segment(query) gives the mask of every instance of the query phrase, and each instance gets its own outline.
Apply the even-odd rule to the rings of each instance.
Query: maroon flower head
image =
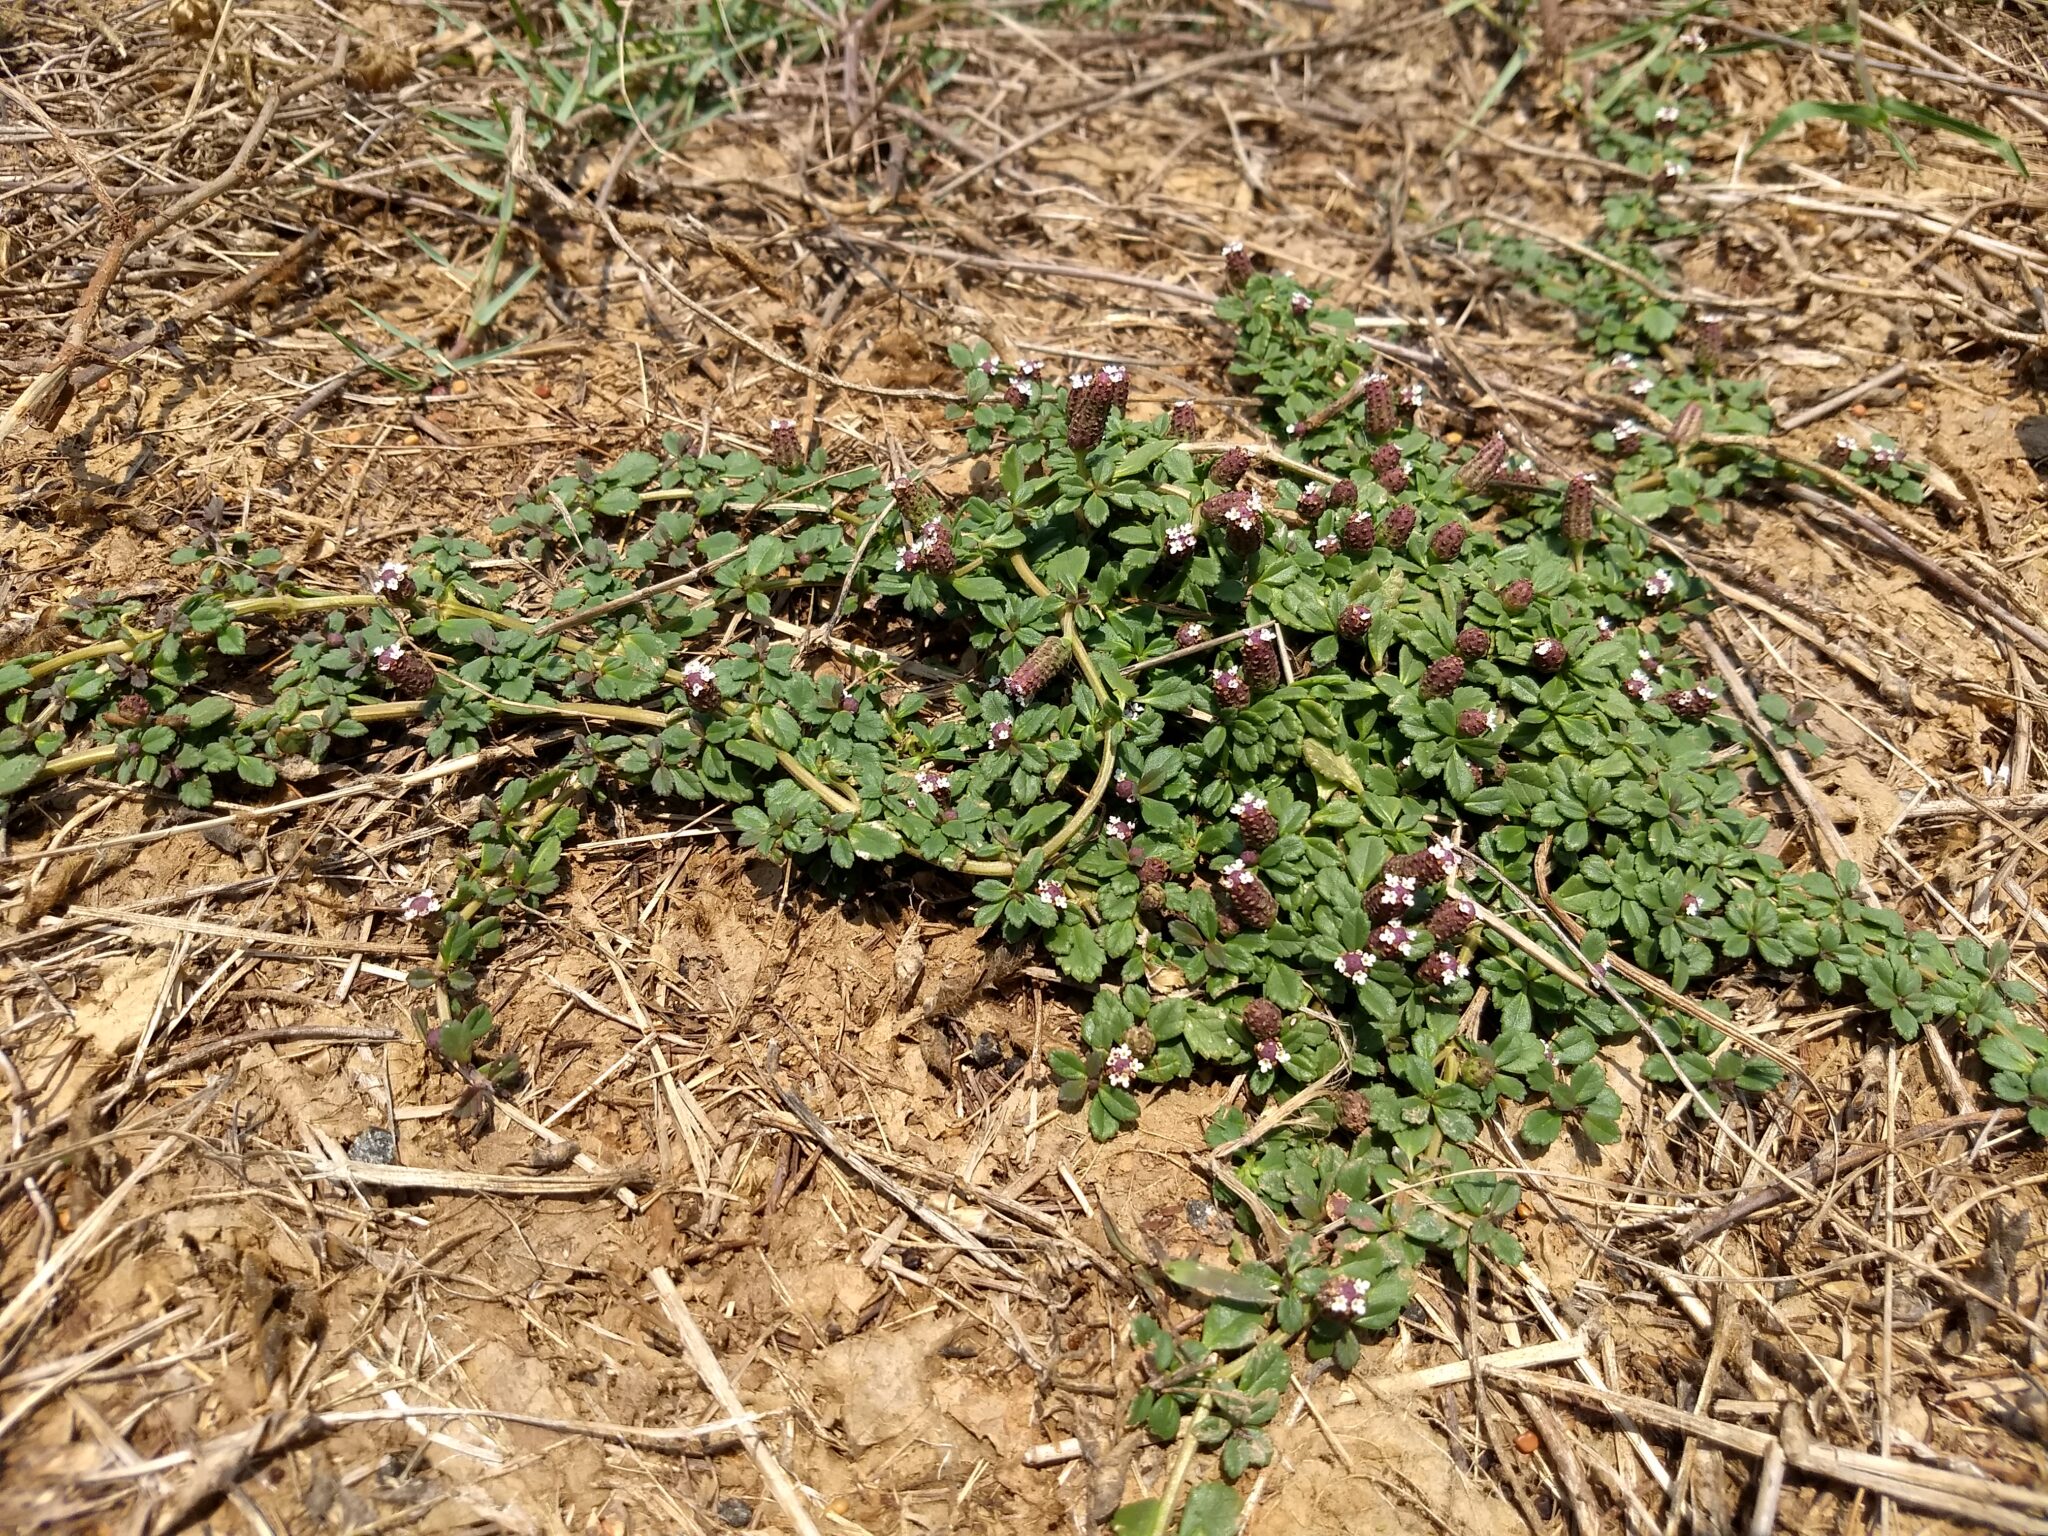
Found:
[[[784,417],[774,417],[769,424],[770,454],[774,466],[787,472],[798,468],[803,464],[803,453],[795,420]]]
[[[1176,648],[1183,649],[1200,644],[1207,638],[1207,631],[1201,624],[1190,621],[1182,624],[1175,630],[1174,643]]]
[[[1581,472],[1569,481],[1563,498],[1562,533],[1566,540],[1576,546],[1583,545],[1591,540],[1593,533],[1593,512],[1595,477],[1589,472]]]
[[[1242,446],[1233,446],[1220,455],[1209,469],[1210,479],[1227,488],[1235,488],[1250,469],[1252,461],[1250,453]]]
[[[1109,403],[1106,397],[1094,389],[1091,381],[1089,386],[1070,392],[1068,407],[1068,422],[1066,438],[1070,450],[1077,454],[1086,454],[1099,445],[1103,437],[1108,415]]]
[[[1226,709],[1239,710],[1248,707],[1251,702],[1251,692],[1241,671],[1235,667],[1226,667],[1217,670],[1211,677],[1211,691],[1218,706]]]
[[[1554,673],[1562,669],[1568,657],[1568,650],[1561,641],[1551,637],[1546,637],[1536,641],[1531,650],[1531,662],[1537,669],[1546,673]]]
[[[1283,677],[1277,634],[1271,627],[1263,627],[1253,631],[1245,640],[1241,660],[1246,679],[1255,692],[1266,692],[1279,685]]]
[[[1658,699],[1682,719],[1689,721],[1698,721],[1706,718],[1714,711],[1716,696],[1704,687],[1693,687],[1688,689],[1667,691]]]
[[[1051,681],[1067,668],[1073,658],[1071,648],[1064,636],[1056,636],[1041,643],[1011,675],[1006,684],[1006,691],[1018,702],[1030,701]]]
[[[1468,534],[1463,522],[1451,521],[1437,528],[1432,535],[1429,546],[1432,557],[1440,561],[1456,560]]]
[[[1260,932],[1269,929],[1277,918],[1277,902],[1268,888],[1254,876],[1248,874],[1228,887],[1228,895],[1231,906],[1240,924],[1245,928]]]
[[[1264,798],[1251,792],[1241,795],[1233,807],[1233,814],[1246,847],[1254,851],[1261,850],[1272,844],[1279,835],[1279,823]]]
[[[1271,1001],[1262,998],[1253,1000],[1247,1004],[1242,1015],[1244,1026],[1255,1040],[1278,1040],[1283,1027],[1283,1017],[1280,1009]]]
[[[1467,627],[1459,632],[1455,639],[1455,650],[1468,661],[1480,659],[1490,654],[1492,646],[1490,636],[1484,631],[1475,627]]]
[[[1142,886],[1162,886],[1169,876],[1169,868],[1164,860],[1156,856],[1145,856],[1139,868],[1139,875]]]
[[[1319,487],[1309,487],[1301,492],[1296,504],[1296,512],[1304,518],[1314,518],[1322,512],[1326,504],[1326,495]]]
[[[1341,526],[1339,532],[1340,546],[1344,552],[1355,557],[1362,557],[1370,553],[1375,543],[1376,529],[1374,519],[1370,513],[1358,512],[1349,517]]]
[[[1401,503],[1389,509],[1380,525],[1380,542],[1387,547],[1399,549],[1405,545],[1414,531],[1416,520],[1415,508]]]
[[[1343,478],[1332,483],[1327,492],[1328,504],[1333,508],[1342,509],[1357,505],[1358,489],[1356,482],[1348,478]]]
[[[1393,385],[1382,372],[1374,371],[1365,378],[1362,395],[1367,433],[1376,438],[1390,437],[1398,428]]]
[[[1519,615],[1527,611],[1534,601],[1535,591],[1532,580],[1522,578],[1514,581],[1500,591],[1498,596],[1504,610],[1511,615]]]
[[[1369,1104],[1363,1095],[1353,1090],[1346,1089],[1339,1092],[1335,1098],[1337,1122],[1345,1130],[1354,1136],[1365,1134],[1370,1128],[1371,1122]]]
[[[1353,642],[1363,641],[1369,633],[1373,619],[1372,610],[1366,603],[1360,602],[1348,605],[1340,614],[1338,620],[1338,633],[1342,639]]]
[[[1253,265],[1250,253],[1241,241],[1231,241],[1223,247],[1222,255],[1224,262],[1227,287],[1238,289],[1244,287],[1252,275]]]
[[[1456,721],[1458,734],[1462,737],[1475,738],[1486,735],[1496,724],[1496,711],[1474,707],[1461,711]]]
[[[1417,976],[1425,984],[1436,987],[1446,987],[1466,978],[1468,968],[1453,951],[1439,950],[1426,957],[1417,968]]]
[[[1425,670],[1421,683],[1421,692],[1426,697],[1443,697],[1451,693],[1463,682],[1466,664],[1461,656],[1449,655],[1431,662]]]
[[[1226,545],[1241,559],[1248,559],[1261,548],[1265,534],[1265,522],[1260,498],[1255,491],[1231,493],[1238,498],[1224,509],[1221,515]]]
[[[1507,457],[1508,445],[1503,435],[1496,433],[1483,444],[1457,472],[1456,482],[1462,489],[1475,490],[1487,485],[1501,469]]]
[[[1170,410],[1169,419],[1169,429],[1175,436],[1186,439],[1198,436],[1200,424],[1195,402],[1189,398],[1174,402]]]
[[[1456,943],[1472,925],[1478,913],[1474,903],[1463,897],[1455,897],[1446,900],[1433,909],[1424,924],[1440,944],[1447,945]]]

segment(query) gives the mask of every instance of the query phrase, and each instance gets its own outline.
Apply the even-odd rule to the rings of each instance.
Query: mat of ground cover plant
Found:
[[[1143,1370],[1128,1325],[1147,1300],[1124,1253],[1222,1260],[1230,1242],[1192,1158],[1229,1079],[1158,1093],[1135,1133],[1098,1146],[1042,1069],[1087,996],[975,935],[964,888],[920,876],[832,904],[736,850],[723,820],[619,813],[568,853],[569,879],[493,968],[502,1029],[520,1039],[532,1077],[480,1139],[447,1114],[460,1089],[410,1027],[396,896],[454,857],[475,795],[526,760],[510,738],[471,776],[429,777],[418,740],[380,739],[353,794],[155,839],[180,813],[104,781],[14,816],[0,846],[0,1065],[11,1109],[0,1209],[0,1525],[70,1531],[1076,1530],[1168,1484],[1178,1449],[1123,1427]],[[1403,333],[1442,431],[1509,435],[1566,469],[1598,462],[1587,436],[1609,420],[1577,322],[1444,233],[1473,218],[1564,251],[1599,228],[1602,198],[1657,174],[1601,159],[1580,110],[1614,61],[1579,51],[1653,16],[1640,6],[1539,6],[1516,22],[1436,6],[669,8],[667,46],[715,69],[612,77],[599,10],[171,2],[0,10],[0,658],[41,649],[67,599],[108,588],[168,594],[194,519],[244,528],[342,582],[443,524],[479,533],[524,492],[673,432],[695,445],[758,444],[788,414],[842,463],[925,469],[950,493],[984,475],[945,412],[955,342],[1082,368],[1120,361],[1148,405],[1184,398],[1251,431],[1212,309],[1227,240]],[[1981,1495],[2047,1483],[2041,1345],[2045,1157],[1968,1068],[1796,987],[1731,998],[1805,1073],[1743,1110],[1746,1137],[1920,1266],[2009,1284],[2010,1315],[1974,1321],[1910,1264],[1845,1250],[1809,1204],[1778,1203],[1680,1255],[1662,1243],[1674,1220],[1754,1196],[1759,1174],[1661,1089],[1628,1089],[1625,1139],[1536,1158],[1513,1220],[1533,1283],[1473,1297],[1444,1273],[1348,1376],[1300,1370],[1272,1427],[1277,1458],[1240,1482],[1246,1531],[1740,1528],[1777,1445],[1785,1529],[1926,1528],[1951,1522],[1886,1482],[1891,1467],[1954,1477],[1956,1521],[2048,1529],[2048,1515]],[[2044,917],[2040,655],[1959,598],[1928,561],[2022,616],[2041,613],[2044,490],[2022,435],[2044,406],[2048,20],[2035,6],[1863,11],[1858,42],[1805,6],[1696,17],[1713,57],[1683,200],[1707,232],[1662,253],[1688,288],[1746,300],[1732,347],[1801,453],[1879,433],[1931,468],[1932,498],[1895,514],[1921,564],[1776,497],[1736,505],[1703,543],[1729,597],[1712,628],[1755,692],[1783,696],[1831,746],[1809,775],[1827,819],[1885,901],[1921,927],[2010,943],[2016,973],[2039,981]],[[442,1183],[390,1193],[311,1178],[308,1168],[378,1126]],[[1815,115],[1758,142],[1793,102],[1915,101],[2013,146],[2031,180],[1970,133]],[[890,1185],[1022,1248],[1021,1279],[978,1266],[892,1202]],[[602,1167],[645,1170],[638,1195],[548,1191],[564,1137]],[[1798,1458],[1788,1406],[1872,1467],[1829,1478]],[[1785,858],[1815,862],[1801,806],[1759,784]],[[502,154],[447,139],[450,117],[499,125]],[[540,56],[592,89],[521,94]],[[1619,1424],[1574,1387],[1647,1404]],[[466,364],[420,392],[427,348]]]

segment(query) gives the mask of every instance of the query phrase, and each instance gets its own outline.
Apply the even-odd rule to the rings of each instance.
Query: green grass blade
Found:
[[[2024,178],[2031,179],[2029,170],[2014,146],[2009,140],[1977,124],[1951,116],[1907,99],[1895,97],[1880,97],[1878,106],[1890,118],[1969,139],[1990,149]]]

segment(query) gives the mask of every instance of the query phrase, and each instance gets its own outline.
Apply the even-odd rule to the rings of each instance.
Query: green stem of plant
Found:
[[[313,595],[276,595],[231,600],[223,605],[230,617],[297,616],[352,607],[378,606],[387,600],[375,594],[337,593]],[[126,639],[103,641],[33,663],[28,669],[33,680],[80,663],[113,656],[132,654],[138,648],[164,639],[168,630],[157,629],[133,634]]]
[[[31,783],[40,783],[72,773],[86,771],[115,762],[119,758],[120,745],[111,743],[47,759]],[[353,707],[349,712],[350,718],[366,724],[409,718],[418,715],[424,707],[424,700],[401,700]]]
[[[1198,1446],[1196,1427],[1207,1415],[1211,1392],[1205,1389],[1197,1401],[1193,1411],[1182,1422],[1175,1459],[1161,1492],[1148,1536],[1165,1536],[1182,1486],[1185,1482]]]

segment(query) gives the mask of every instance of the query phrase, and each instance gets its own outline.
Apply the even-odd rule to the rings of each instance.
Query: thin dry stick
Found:
[[[821,1536],[797,1488],[765,1442],[754,1419],[744,1405],[665,1269],[657,1268],[649,1273],[662,1309],[679,1336],[689,1360],[708,1391],[734,1424],[744,1447],[755,1462],[771,1492],[799,1536]]]
[[[509,1196],[569,1197],[578,1195],[609,1194],[620,1188],[647,1188],[654,1182],[652,1174],[640,1169],[534,1175],[500,1174],[367,1163],[350,1159],[315,1158],[293,1153],[308,1178],[377,1187]]]
[[[1562,1400],[1613,1415],[1627,1415],[1656,1428],[1690,1435],[1699,1440],[1761,1461],[1778,1448],[1791,1469],[1888,1496],[1899,1502],[2029,1536],[2048,1535],[2048,1493],[1827,1444],[1816,1444],[1789,1436],[1785,1439],[1675,1408],[1645,1398],[1596,1389],[1566,1377],[1509,1369],[1492,1374],[1502,1385]]]

